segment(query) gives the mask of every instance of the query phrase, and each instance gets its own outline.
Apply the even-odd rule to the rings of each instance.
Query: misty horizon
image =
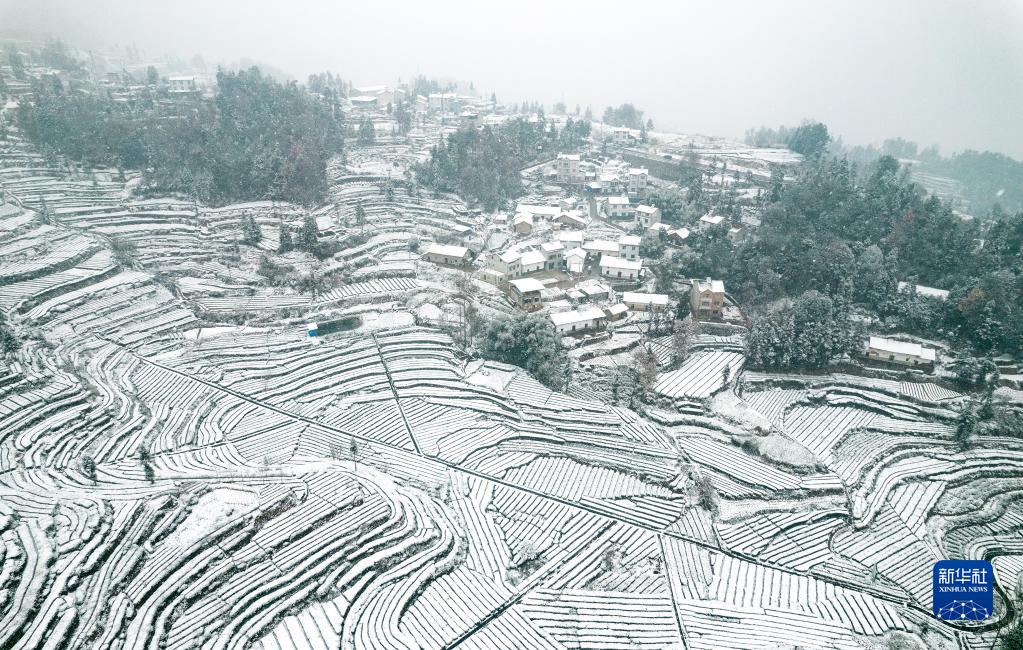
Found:
[[[485,10],[460,2],[428,7],[404,4],[384,12],[374,5],[334,6],[321,3],[250,3],[244,11],[226,4],[207,6],[190,0],[162,6],[138,6],[119,0],[82,4],[63,1],[28,2],[5,0],[0,1],[2,32],[53,36],[83,50],[133,45],[148,57],[174,56],[188,62],[196,54],[212,65],[251,60],[304,81],[309,74],[329,70],[356,85],[389,84],[416,75],[473,84],[481,94],[495,93],[503,103],[540,102],[548,108],[562,100],[570,111],[591,106],[597,119],[605,107],[630,102],[652,119],[658,130],[740,139],[748,128],[797,125],[805,119],[821,120],[847,145],[876,145],[898,136],[918,143],[922,148],[936,143],[944,155],[969,149],[990,150],[1023,159],[1023,129],[1016,128],[1023,101],[1023,2],[883,5],[879,3],[729,3],[707,7],[619,6],[603,3],[553,8],[527,2]]]

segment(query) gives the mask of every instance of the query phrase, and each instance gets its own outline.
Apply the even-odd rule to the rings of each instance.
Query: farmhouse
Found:
[[[542,307],[541,296],[543,285],[540,281],[532,278],[522,278],[509,281],[511,298],[520,309],[529,312],[536,311]]]
[[[586,219],[577,211],[566,211],[559,214],[556,219],[557,222],[570,227],[577,228],[583,228],[586,224]]]
[[[522,254],[520,261],[520,273],[524,275],[544,270],[547,260],[544,254],[540,251],[529,251]]]
[[[649,228],[654,225],[660,223],[661,219],[661,213],[658,207],[644,205],[638,205],[635,209],[636,218],[642,228]]]
[[[632,218],[634,214],[634,209],[631,205],[628,197],[622,196],[612,196],[607,198],[607,208],[609,217],[613,220],[627,220]]]
[[[518,276],[521,271],[521,254],[513,250],[508,250],[493,259],[492,265],[495,270],[502,272],[505,276],[512,277]]]
[[[949,291],[921,285],[915,285],[915,293],[918,295],[933,298],[940,300],[947,300],[949,293]],[[901,291],[907,290],[910,286],[908,283],[901,281],[898,284],[898,290]]]
[[[623,303],[632,311],[645,312],[652,312],[656,313],[661,312],[667,307],[669,296],[665,294],[657,294],[637,292],[624,292],[622,296]]]
[[[541,244],[541,250],[546,260],[545,268],[551,270],[560,269],[564,264],[564,254],[565,248],[564,244],[559,241],[545,242]]]
[[[577,154],[559,154],[556,161],[556,178],[558,183],[569,184],[576,184],[583,182],[583,175],[581,169],[581,157]]]
[[[629,260],[610,255],[603,255],[600,260],[601,276],[612,278],[626,280],[633,280],[638,279],[643,263],[639,260]]]
[[[463,266],[469,261],[469,249],[465,247],[459,246],[430,243],[425,248],[421,257],[428,261],[441,264],[456,266]]]
[[[708,214],[700,218],[698,226],[701,231],[720,225],[725,221],[724,216]]]
[[[725,299],[725,290],[723,281],[707,278],[703,280],[693,280],[691,292],[691,304],[692,312],[696,318],[705,319],[716,319],[721,317]]]
[[[936,357],[935,349],[928,348],[915,343],[899,341],[882,337],[870,336],[865,352],[868,358],[909,366],[930,366],[934,364]]]
[[[606,240],[593,240],[583,244],[582,247],[588,254],[596,256],[599,255],[612,255],[617,256],[620,250],[618,242]]]
[[[587,253],[582,248],[576,247],[565,253],[565,259],[567,270],[572,273],[582,273],[584,269]]]
[[[600,328],[606,322],[606,316],[603,310],[593,305],[576,310],[550,314],[549,318],[555,326],[556,330],[559,334],[567,334]]]
[[[518,213],[513,220],[513,229],[516,233],[523,234],[531,234],[533,230],[533,218],[531,213]]]
[[[639,250],[641,239],[639,236],[631,235],[623,235],[619,240],[619,253],[620,257],[631,260],[636,260],[639,256]]]
[[[168,78],[168,92],[176,94],[187,94],[197,92],[198,87],[194,76],[172,76]]]
[[[628,174],[628,182],[627,191],[630,196],[637,196],[641,195],[646,191],[649,175],[648,169],[643,168],[630,168]]]

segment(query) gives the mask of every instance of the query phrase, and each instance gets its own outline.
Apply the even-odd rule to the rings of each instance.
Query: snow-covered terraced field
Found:
[[[961,451],[952,439],[958,394],[934,384],[872,380],[851,376],[791,377],[745,372],[741,336],[698,335],[686,363],[656,379],[657,408],[634,410],[601,402],[592,385],[555,392],[515,367],[467,358],[448,332],[403,321],[307,338],[304,323],[445,298],[457,289],[408,253],[410,237],[440,240],[476,223],[461,201],[395,186],[392,200],[382,190],[389,171],[409,167],[420,152],[394,137],[330,163],[330,202],[315,209],[265,201],[212,208],[177,199],[136,199],[120,181],[73,178],[47,163],[14,135],[0,152],[0,186],[15,202],[0,204],[0,309],[24,343],[0,362],[0,648],[168,649],[583,648],[881,648],[896,631],[954,648],[990,644],[993,634],[929,619],[931,563],[946,557],[994,557],[1001,585],[1022,574],[1023,445],[1008,439]],[[281,223],[297,226],[306,214],[353,243],[323,265],[343,277],[315,295],[270,286],[257,269],[261,255],[275,255]],[[264,236],[258,247],[238,247],[241,219],[255,218]],[[278,258],[307,272],[313,261],[291,252]],[[662,363],[671,357],[668,339],[653,341]],[[133,260],[113,253],[123,241],[134,245]],[[361,202],[367,224],[354,223]]]

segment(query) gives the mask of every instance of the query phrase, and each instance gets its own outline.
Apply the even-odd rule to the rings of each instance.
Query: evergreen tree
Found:
[[[306,252],[313,252],[316,248],[318,241],[318,236],[319,232],[315,217],[308,213],[304,218],[303,222],[298,234],[298,248]]]
[[[286,253],[292,251],[294,247],[291,230],[289,226],[282,222],[280,226],[278,253]]]
[[[253,246],[257,245],[262,239],[262,234],[260,226],[252,215],[244,215],[241,222],[242,238],[243,242],[248,245]]]

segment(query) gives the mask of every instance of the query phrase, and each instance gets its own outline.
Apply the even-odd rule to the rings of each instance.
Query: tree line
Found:
[[[589,135],[591,126],[587,122],[568,120],[562,129],[547,121],[541,112],[536,120],[517,118],[495,126],[487,125],[481,128],[460,129],[432,148],[429,160],[417,165],[415,172],[419,184],[437,191],[456,192],[468,202],[482,206],[485,210],[496,210],[523,193],[520,172],[524,167],[562,151],[578,149]]]
[[[339,92],[315,95],[295,83],[281,84],[254,68],[236,72],[217,72],[217,92],[213,100],[118,102],[106,93],[88,93],[37,86],[31,100],[20,103],[16,117],[23,134],[49,154],[57,153],[91,166],[103,165],[145,170],[143,191],[186,194],[198,201],[215,204],[262,199],[283,200],[308,205],[322,201],[327,191],[326,164],[330,157],[343,151],[343,123]]]

